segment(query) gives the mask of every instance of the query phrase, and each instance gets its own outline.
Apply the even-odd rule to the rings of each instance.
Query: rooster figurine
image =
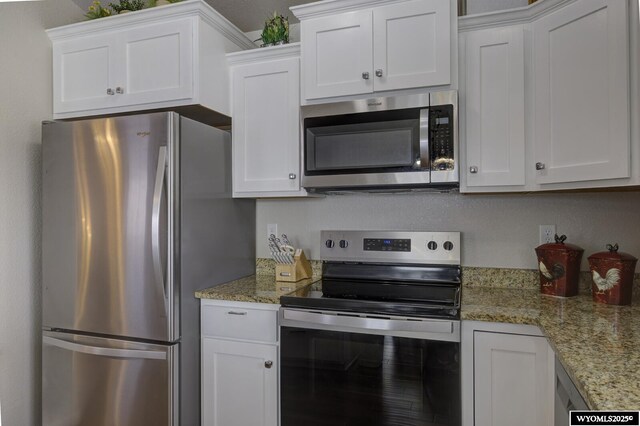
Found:
[[[597,287],[600,292],[603,292],[611,289],[619,283],[621,278],[620,273],[621,273],[620,269],[612,268],[607,271],[604,278],[595,270],[592,271],[592,276],[593,280]]]

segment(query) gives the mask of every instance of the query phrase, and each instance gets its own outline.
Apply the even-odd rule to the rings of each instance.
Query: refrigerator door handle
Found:
[[[159,149],[158,162],[156,173],[155,185],[153,197],[152,218],[152,230],[151,234],[152,242],[152,251],[154,271],[156,282],[159,286],[162,297],[165,303],[165,312],[167,312],[167,301],[166,286],[164,276],[164,269],[161,256],[160,235],[160,219],[164,182],[166,174],[167,158],[167,147],[162,145]]]
[[[167,356],[166,352],[160,351],[125,349],[108,348],[84,345],[54,338],[47,336],[43,336],[43,344],[46,344],[75,352],[80,352],[93,355],[120,358],[149,359],[167,360]]]

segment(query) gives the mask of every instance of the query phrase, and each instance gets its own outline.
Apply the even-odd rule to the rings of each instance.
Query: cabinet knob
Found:
[[[363,72],[362,74],[362,78],[366,80],[368,80],[370,76],[369,72]]]
[[[265,361],[264,365],[266,366],[264,367],[269,369],[273,366],[273,362],[269,360],[267,361]]]
[[[545,164],[540,162],[537,162],[535,166],[536,168],[536,170],[544,170],[545,168]]]
[[[293,173],[290,173],[289,175],[289,179],[293,180],[296,179],[297,175]]]
[[[375,75],[378,77],[382,77],[383,75],[383,71],[382,69],[378,69],[375,71]]]
[[[115,93],[113,89],[111,88],[107,88],[106,92],[108,96],[109,95],[114,95]]]
[[[121,87],[116,87],[116,91],[114,91],[118,94],[122,94],[124,93],[124,89]]]
[[[469,170],[469,172],[473,174],[477,174],[478,172],[478,167],[476,166],[471,166]]]

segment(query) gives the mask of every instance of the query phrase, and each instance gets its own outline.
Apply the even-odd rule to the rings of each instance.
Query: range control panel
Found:
[[[329,261],[360,262],[375,262],[417,264],[438,264],[459,265],[461,249],[461,232],[393,231],[321,231],[321,259]]]
[[[411,239],[378,239],[364,238],[363,249],[365,251],[398,251],[411,252]]]

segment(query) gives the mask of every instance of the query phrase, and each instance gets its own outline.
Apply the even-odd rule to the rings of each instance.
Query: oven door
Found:
[[[318,425],[380,426],[387,425],[461,425],[459,344],[460,336],[459,321],[398,317],[369,317],[337,312],[313,312],[281,308],[281,426]]]

